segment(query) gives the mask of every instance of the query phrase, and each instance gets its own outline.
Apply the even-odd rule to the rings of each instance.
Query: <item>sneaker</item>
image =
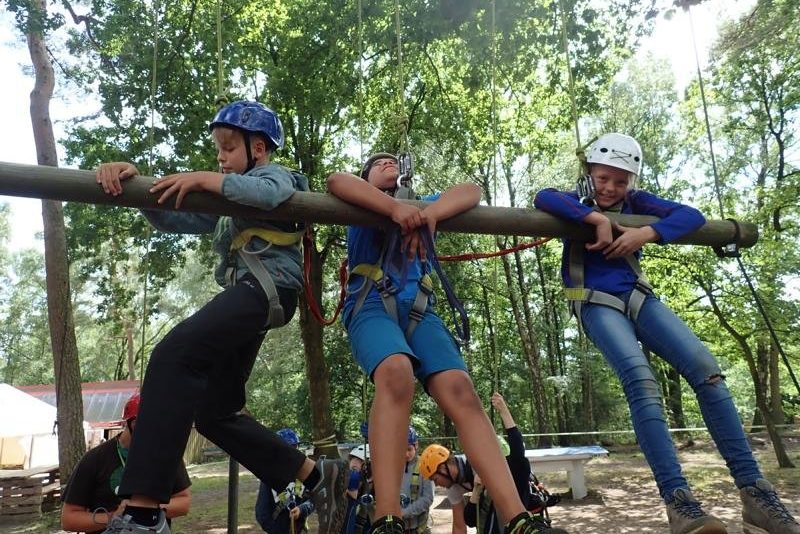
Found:
[[[387,515],[375,521],[371,527],[371,534],[404,534],[405,528],[402,518],[390,515]]]
[[[347,509],[345,493],[349,469],[343,460],[330,460],[320,456],[316,463],[316,468],[320,474],[320,479],[316,486],[311,490],[311,497],[318,515],[319,525],[318,534],[340,534]]]
[[[727,530],[725,525],[718,519],[703,511],[699,502],[695,500],[689,488],[678,488],[673,492],[671,501],[667,503],[667,513],[671,534],[726,534]]]
[[[508,534],[533,534],[537,533],[548,534],[569,534],[566,530],[550,527],[550,521],[541,517],[534,516],[527,512],[523,512],[511,520],[505,527],[504,531]]]
[[[740,489],[740,495],[743,506],[742,512],[743,522],[743,529],[746,534],[800,534],[800,525],[780,500],[772,485],[766,479],[758,479],[754,484]]]
[[[131,516],[124,514],[120,516],[113,517],[102,534],[172,534],[167,522],[165,513],[162,510],[159,515],[159,520],[155,526],[144,526],[134,522]]]

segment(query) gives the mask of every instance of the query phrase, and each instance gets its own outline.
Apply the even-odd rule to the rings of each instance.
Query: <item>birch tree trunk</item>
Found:
[[[61,202],[42,200],[42,209],[44,236],[48,317],[55,376],[60,474],[62,482],[67,480],[85,451],[85,437],[83,431],[83,410],[80,373],[72,310],[63,210]],[[57,151],[49,111],[49,105],[54,89],[54,73],[46,47],[43,22],[47,16],[45,0],[37,0],[31,3],[26,33],[28,46],[35,73],[35,84],[31,94],[30,112],[37,155],[38,164],[57,167]]]

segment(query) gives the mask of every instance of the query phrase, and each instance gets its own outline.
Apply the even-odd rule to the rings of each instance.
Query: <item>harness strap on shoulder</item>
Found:
[[[296,232],[289,232],[259,227],[251,227],[238,232],[233,239],[230,248],[231,252],[242,248],[254,237],[258,237],[268,243],[283,246],[288,246],[300,243],[304,230]]]
[[[275,286],[272,277],[263,264],[254,254],[248,252],[242,248],[238,250],[238,254],[249,270],[258,281],[267,296],[269,303],[269,324],[270,328],[277,328],[283,326],[285,322],[284,312]]]

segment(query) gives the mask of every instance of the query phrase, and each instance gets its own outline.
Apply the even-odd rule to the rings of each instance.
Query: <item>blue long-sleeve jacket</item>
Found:
[[[259,227],[290,232],[296,230],[293,223],[268,222],[260,219],[248,219],[236,217],[222,217],[215,215],[159,210],[140,210],[154,227],[164,232],[194,234],[214,233],[213,248],[220,258],[215,271],[215,279],[223,287],[227,285],[226,272],[231,260],[236,263],[236,280],[240,278],[249,271],[236,255],[230,256],[230,246],[236,232],[252,227]],[[221,194],[231,201],[265,210],[273,209],[293,195],[296,190],[307,190],[309,185],[281,165],[270,163],[266,165],[257,166],[244,174],[229,173],[224,175]],[[299,290],[302,286],[302,258],[299,244],[285,246],[271,245],[254,236],[248,246],[248,250],[263,250],[259,255],[260,260],[268,270],[276,286]]]
[[[660,236],[657,244],[667,244],[701,227],[705,222],[704,216],[696,209],[689,206],[661,198],[645,191],[635,190],[628,193],[624,199],[621,212],[625,214],[650,215],[660,217],[659,221],[650,225]],[[601,251],[589,251],[584,249],[584,287],[611,293],[622,293],[633,289],[637,276],[624,258],[605,259]],[[592,212],[593,208],[580,203],[576,191],[565,192],[554,189],[544,189],[537,193],[534,202],[536,208],[566,220],[582,223],[584,218]],[[569,275],[569,252],[572,241],[565,239],[562,258],[562,276],[566,287],[574,287]],[[640,250],[636,252],[637,258],[642,254]],[[583,248],[583,243],[575,243]]]

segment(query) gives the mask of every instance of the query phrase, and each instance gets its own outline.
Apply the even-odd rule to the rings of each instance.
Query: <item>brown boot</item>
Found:
[[[700,502],[696,501],[688,488],[678,488],[672,493],[672,498],[667,504],[667,513],[671,534],[727,534],[727,530],[724,524],[717,518],[707,514],[701,507]]]

